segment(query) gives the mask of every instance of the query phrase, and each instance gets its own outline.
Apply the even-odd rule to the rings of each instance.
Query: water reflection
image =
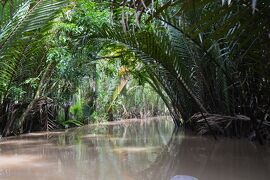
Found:
[[[0,179],[4,178],[11,179],[91,179],[135,179],[140,172],[147,168],[155,161],[163,146],[167,144],[171,136],[173,126],[170,120],[161,120],[137,121],[134,123],[130,122],[122,123],[105,124],[97,126],[87,126],[80,128],[71,129],[64,132],[44,133],[37,133],[25,135],[0,142]]]
[[[163,151],[150,168],[149,168],[144,171],[148,173],[147,179],[169,179],[179,174],[182,175],[190,175],[199,179],[200,180],[265,180],[269,179],[270,173],[270,149],[266,146],[256,145],[246,140],[222,138],[220,137],[218,141],[216,141],[211,137],[199,137],[189,132],[185,132],[184,130],[180,130],[172,135],[167,147]]]
[[[216,142],[211,138],[195,136],[187,132],[182,131],[174,132],[173,123],[168,119],[153,119],[151,120],[110,124],[94,125],[71,129],[63,132],[43,133],[37,133],[25,135],[0,142],[0,179],[73,179],[77,180],[86,179],[109,180],[152,179],[169,179],[174,176],[179,174],[190,175],[196,177],[200,180],[224,180],[259,179],[261,180],[268,179],[270,170],[269,160],[270,160],[268,147],[256,146],[248,142],[242,140],[222,139]]]

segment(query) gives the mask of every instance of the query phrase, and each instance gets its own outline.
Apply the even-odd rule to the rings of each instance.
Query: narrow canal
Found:
[[[31,133],[17,137],[11,137],[0,141],[0,179],[23,180],[47,179],[80,180],[88,179],[99,180],[139,180],[143,179],[150,180],[168,180],[177,175],[188,175],[193,176],[201,180],[268,180],[270,176],[270,147],[257,145],[247,140],[243,140],[226,138],[221,138],[217,141],[210,137],[203,137],[195,135],[189,132],[180,131],[175,134],[172,121],[167,118],[160,118],[158,119],[153,119],[130,121],[86,126],[58,132]]]

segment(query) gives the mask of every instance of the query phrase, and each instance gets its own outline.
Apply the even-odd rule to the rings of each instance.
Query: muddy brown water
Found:
[[[187,175],[195,177],[201,180],[270,180],[270,148],[267,146],[260,146],[246,140],[233,139],[227,138],[221,138],[217,141],[210,137],[200,137],[184,131],[173,133],[173,124],[170,119],[166,118],[154,119],[121,122],[109,124],[94,125],[71,129],[65,131],[45,133],[47,132],[26,134],[18,137],[13,137],[0,141],[0,179],[21,180],[49,179],[50,180],[87,180],[91,179],[96,180],[168,180],[177,175]]]

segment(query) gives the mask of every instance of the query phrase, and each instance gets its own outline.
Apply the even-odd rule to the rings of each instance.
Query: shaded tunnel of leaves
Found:
[[[210,132],[240,136],[253,136],[261,142],[268,138],[269,130],[270,83],[269,64],[269,36],[270,32],[269,21],[269,2],[265,0],[260,2],[242,0],[234,2],[230,1],[196,0],[191,1],[183,0],[167,1],[163,0],[127,1],[87,1],[83,0],[75,1],[10,1],[8,5],[4,0],[2,4],[0,46],[0,71],[1,123],[2,131],[11,125],[22,132],[25,121],[34,107],[33,102],[42,97],[51,97],[57,105],[64,107],[60,112],[62,125],[67,126],[69,121],[74,125],[88,123],[91,118],[98,119],[105,117],[112,121],[116,116],[120,117],[134,106],[134,102],[128,105],[121,97],[130,97],[126,94],[131,89],[141,85],[146,86],[150,89],[149,94],[155,94],[157,105],[161,102],[167,109],[152,105],[152,111],[144,110],[140,117],[148,111],[153,115],[158,115],[170,113],[176,125],[191,126],[201,133]],[[16,119],[16,124],[6,121],[15,113],[9,113],[9,109],[16,100],[28,104]],[[102,79],[102,72],[113,77],[106,81]],[[111,83],[107,91],[102,88],[106,83]],[[85,111],[91,111],[87,118],[83,115]],[[71,120],[69,111],[76,117]],[[122,106],[123,112],[117,111]],[[140,103],[147,102],[141,99]]]

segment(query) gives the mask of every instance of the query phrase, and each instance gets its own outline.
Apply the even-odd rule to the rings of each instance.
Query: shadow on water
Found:
[[[201,137],[196,135],[189,131],[180,130],[173,132],[171,139],[152,165],[144,171],[147,175],[147,179],[169,179],[177,175],[187,175],[195,177],[201,180],[265,180],[269,179],[270,173],[270,151],[269,147],[265,147],[260,145],[256,145],[246,140],[221,138],[217,141],[210,137]]]
[[[195,136],[191,133],[182,130],[175,132],[173,127],[173,123],[168,119],[161,118],[148,120],[131,122],[129,121],[118,123],[85,126],[80,128],[76,128],[61,132],[37,133],[29,134],[18,137],[8,138],[8,140],[0,142],[0,179],[18,179],[22,180],[37,179],[81,179],[114,180],[149,179],[165,180],[177,175],[190,175],[196,177],[200,180],[231,180],[268,179],[270,171],[269,160],[269,148],[261,146],[258,147],[249,142],[243,140],[223,139],[216,141],[211,138]]]

